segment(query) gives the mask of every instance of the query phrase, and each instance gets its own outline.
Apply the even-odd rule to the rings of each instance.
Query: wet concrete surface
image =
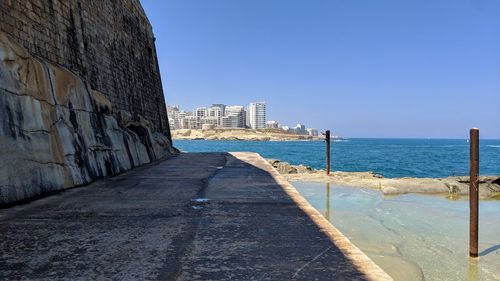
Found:
[[[270,172],[271,166],[257,154],[201,153],[184,153],[171,159],[144,166],[115,177],[98,181],[88,186],[73,189],[26,204],[0,210],[0,280],[7,280],[207,280],[360,280],[375,279],[346,258],[345,250],[340,250],[317,224],[296,204]],[[192,200],[203,197],[209,200]]]

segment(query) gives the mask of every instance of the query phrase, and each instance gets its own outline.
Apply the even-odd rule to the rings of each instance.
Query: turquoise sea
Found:
[[[333,170],[342,171],[372,171],[387,177],[444,177],[456,175],[467,175],[469,168],[469,145],[467,140],[449,139],[350,139],[332,143],[332,150],[331,154]],[[256,152],[267,158],[279,159],[294,164],[303,164],[318,169],[325,169],[325,143],[321,141],[292,141],[280,142],[258,141],[219,141],[197,140],[175,140],[173,145],[183,151],[192,152],[204,152],[245,151]],[[500,175],[500,140],[480,140],[480,175]]]

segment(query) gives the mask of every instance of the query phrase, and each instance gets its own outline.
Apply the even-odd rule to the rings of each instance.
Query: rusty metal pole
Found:
[[[325,134],[326,148],[326,174],[329,175],[330,173],[330,130],[326,130]]]
[[[470,257],[478,257],[478,228],[479,224],[478,217],[479,193],[479,184],[478,180],[479,170],[479,130],[476,128],[472,128],[470,131],[470,185],[469,190],[470,220],[470,224],[469,231],[470,229],[469,249]]]

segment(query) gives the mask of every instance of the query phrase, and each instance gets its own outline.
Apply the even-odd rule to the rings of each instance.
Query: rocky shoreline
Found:
[[[192,129],[171,130],[172,139],[177,140],[220,140],[243,141],[307,141],[320,140],[320,138],[306,135],[300,135],[289,133],[276,129],[255,130],[249,129],[210,129],[206,130]]]
[[[330,183],[349,186],[366,188],[378,190],[385,195],[395,195],[411,193],[438,194],[443,194],[455,199],[468,195],[469,191],[469,177],[463,176],[458,176],[443,178],[386,178],[372,172],[334,172],[327,176],[324,170],[317,170],[307,166],[301,165],[292,165],[286,162],[274,159],[267,159],[267,161],[283,175],[288,181],[310,181]],[[500,176],[480,176],[479,179],[480,184],[479,193],[481,199],[500,199]]]

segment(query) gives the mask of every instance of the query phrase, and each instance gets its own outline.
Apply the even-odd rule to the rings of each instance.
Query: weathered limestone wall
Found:
[[[6,33],[17,42],[26,48],[30,53],[53,63],[61,65],[80,76],[91,88],[104,94],[116,108],[128,111],[133,114],[139,114],[151,121],[155,129],[170,138],[169,126],[162,89],[152,29],[138,0],[0,0],[0,30]]]
[[[139,115],[134,116],[123,110],[113,108],[113,104],[102,93],[91,89],[90,85],[74,73],[62,67],[31,56],[28,51],[0,31],[0,206],[50,192],[88,183],[97,178],[116,174],[136,166],[151,162],[173,152],[170,140],[164,134],[155,132],[153,124]]]

